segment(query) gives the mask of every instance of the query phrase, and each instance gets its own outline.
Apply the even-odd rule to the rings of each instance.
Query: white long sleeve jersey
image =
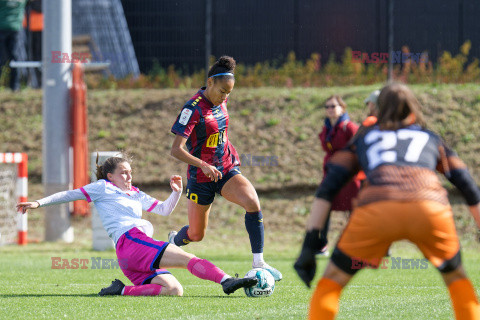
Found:
[[[78,200],[86,200],[89,202],[93,202],[100,216],[103,226],[112,240],[116,244],[122,234],[135,227],[139,229],[149,236],[153,237],[153,226],[149,221],[142,219],[142,210],[155,213],[160,215],[167,216],[173,211],[183,191],[173,192],[166,201],[162,202],[141,191],[137,187],[132,187],[130,191],[123,191],[112,183],[102,179],[78,189],[60,192],[36,201],[42,206],[58,204]]]

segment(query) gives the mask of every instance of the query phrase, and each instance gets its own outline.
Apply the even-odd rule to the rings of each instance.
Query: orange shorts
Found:
[[[451,207],[434,201],[413,201],[409,202],[387,201],[381,201],[355,208],[345,229],[337,245],[339,250],[351,258],[358,258],[364,261],[372,261],[374,266],[385,255],[392,242],[405,239],[417,245],[425,257],[437,268],[447,261],[453,258],[459,252],[460,246],[455,227]]]

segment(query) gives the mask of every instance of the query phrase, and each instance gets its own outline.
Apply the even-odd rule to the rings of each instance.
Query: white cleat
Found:
[[[176,231],[170,231],[168,235],[168,241],[170,244],[174,244],[175,245],[174,239],[178,232]]]
[[[317,256],[321,256],[328,257],[330,253],[329,252],[328,247],[327,249],[327,245],[325,246],[316,253]]]
[[[275,281],[279,281],[282,280],[283,277],[281,272],[267,264],[267,263],[263,261],[255,265],[254,263],[252,266],[254,268],[261,268],[265,269],[271,273],[275,280]]]

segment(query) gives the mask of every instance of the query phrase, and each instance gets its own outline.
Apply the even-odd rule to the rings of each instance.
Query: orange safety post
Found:
[[[17,193],[19,202],[26,202],[28,194],[28,157],[26,153],[21,153],[21,160],[17,166]],[[17,222],[18,237],[17,241],[19,245],[27,245],[27,214],[18,213],[18,224]]]
[[[71,145],[73,149],[73,188],[76,189],[84,186],[89,183],[88,168],[88,147],[87,124],[86,86],[84,80],[83,66],[79,63],[75,63],[72,70],[71,107],[71,122],[72,128],[71,141]],[[87,201],[82,200],[80,201],[75,201],[73,205],[74,209],[72,214],[85,216],[90,214],[90,208]]]

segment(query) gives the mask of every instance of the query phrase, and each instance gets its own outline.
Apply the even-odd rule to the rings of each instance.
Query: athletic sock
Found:
[[[227,274],[225,274],[222,278],[220,282],[221,285],[225,280],[232,278],[232,277]]]
[[[129,296],[155,296],[160,294],[162,289],[162,286],[157,284],[145,284],[147,285],[131,286],[125,286],[122,292],[122,295]]]
[[[334,319],[338,312],[339,306],[339,301],[342,288],[338,283],[330,279],[326,278],[322,278],[318,283],[310,303],[309,319]]]
[[[453,281],[448,287],[448,288],[452,302],[455,315],[455,319],[459,320],[468,319],[480,319],[480,315],[479,304],[476,296],[475,291],[471,283],[468,279],[465,278]]]
[[[262,253],[264,244],[264,229],[262,211],[256,212],[246,212],[245,217],[245,223],[246,229],[249,235],[251,246],[252,253]]]
[[[184,246],[190,243],[191,241],[192,240],[188,237],[188,233],[189,225],[186,225],[180,230],[174,238],[174,241],[175,245],[180,246]]]
[[[205,280],[209,280],[220,284],[226,274],[225,272],[207,260],[194,257],[188,263],[187,268],[190,273],[197,277]]]
[[[253,266],[257,266],[263,263],[264,263],[263,253],[254,253],[253,256]]]

